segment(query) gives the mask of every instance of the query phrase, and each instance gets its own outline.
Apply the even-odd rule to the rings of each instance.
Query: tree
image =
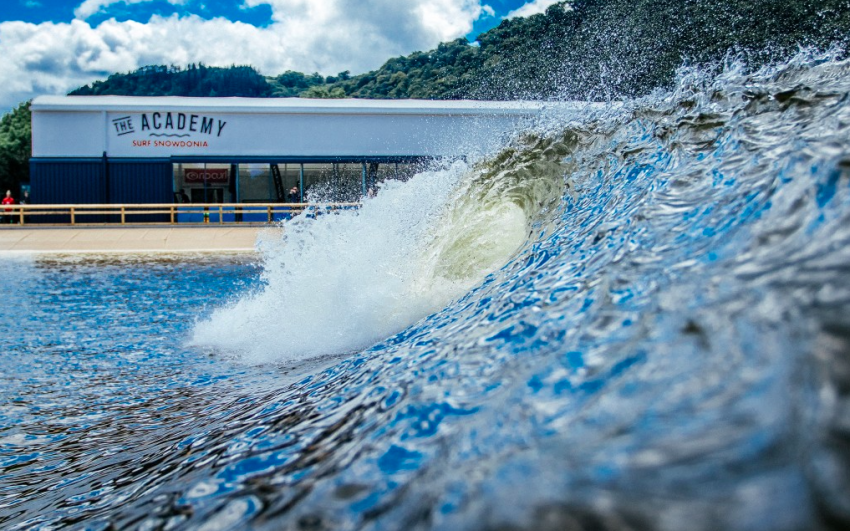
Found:
[[[338,87],[329,88],[326,86],[314,86],[301,93],[298,97],[307,98],[336,99],[346,98],[346,95],[342,88]]]
[[[24,102],[0,119],[0,190],[4,193],[9,188],[17,198],[19,194],[20,184],[29,181],[29,160],[31,156],[31,123],[30,102]]]
[[[70,95],[121,95],[144,96],[190,96],[203,97],[210,96],[212,92],[221,97],[235,96],[240,97],[268,97],[273,95],[273,87],[266,78],[250,66],[210,67],[200,63],[188,65],[185,70],[175,66],[154,65],[143,67],[133,72],[122,74],[114,74],[104,81],[98,81],[71,92]]]

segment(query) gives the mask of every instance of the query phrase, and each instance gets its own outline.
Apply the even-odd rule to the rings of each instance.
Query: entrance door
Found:
[[[190,195],[192,203],[220,203],[224,202],[224,193],[225,189],[221,187],[210,187],[206,189],[202,188],[194,188],[190,189]]]

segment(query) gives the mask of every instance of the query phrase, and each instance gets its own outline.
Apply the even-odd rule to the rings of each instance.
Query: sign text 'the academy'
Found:
[[[223,130],[227,122],[209,117],[192,114],[165,112],[152,112],[149,117],[147,113],[141,115],[141,131],[186,131],[203,133],[220,137]]]

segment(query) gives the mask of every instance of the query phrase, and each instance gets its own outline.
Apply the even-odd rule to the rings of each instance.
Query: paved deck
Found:
[[[133,253],[144,252],[250,252],[255,250],[258,236],[271,230],[265,227],[92,227],[38,228],[0,227],[0,254],[11,252],[46,252],[50,253],[101,252]]]

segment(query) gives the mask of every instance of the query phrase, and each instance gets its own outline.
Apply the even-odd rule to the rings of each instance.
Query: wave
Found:
[[[346,527],[527,528],[788,529],[816,529],[850,521],[846,495],[849,455],[837,441],[846,439],[850,298],[850,66],[834,52],[803,51],[791,60],[751,72],[733,61],[718,75],[683,68],[675,90],[590,110],[578,119],[561,116],[556,107],[496,155],[421,173],[406,183],[388,183],[358,211],[313,220],[298,218],[285,226],[282,239],[263,246],[263,285],[196,324],[193,342],[255,362],[277,362],[334,353],[350,353],[344,361],[275,399],[283,402],[298,397],[318,412],[290,429],[326,426],[320,446],[322,469],[284,467],[266,476],[273,484],[308,475],[311,485],[286,513],[287,518],[312,518]],[[363,485],[358,503],[328,502],[334,489]]]
[[[503,265],[528,237],[530,215],[541,198],[534,195],[547,194],[550,203],[560,197],[555,188],[539,184],[541,180],[560,182],[560,174],[524,180],[518,175],[489,178],[491,173],[458,161],[435,170],[422,172],[407,182],[384,182],[375,198],[367,199],[359,210],[311,218],[302,215],[285,224],[281,239],[266,235],[262,241],[263,264],[262,287],[217,310],[208,320],[196,324],[193,345],[210,346],[252,362],[290,361],[363,349],[401,330],[425,316],[438,310],[482,280],[489,273]]]

